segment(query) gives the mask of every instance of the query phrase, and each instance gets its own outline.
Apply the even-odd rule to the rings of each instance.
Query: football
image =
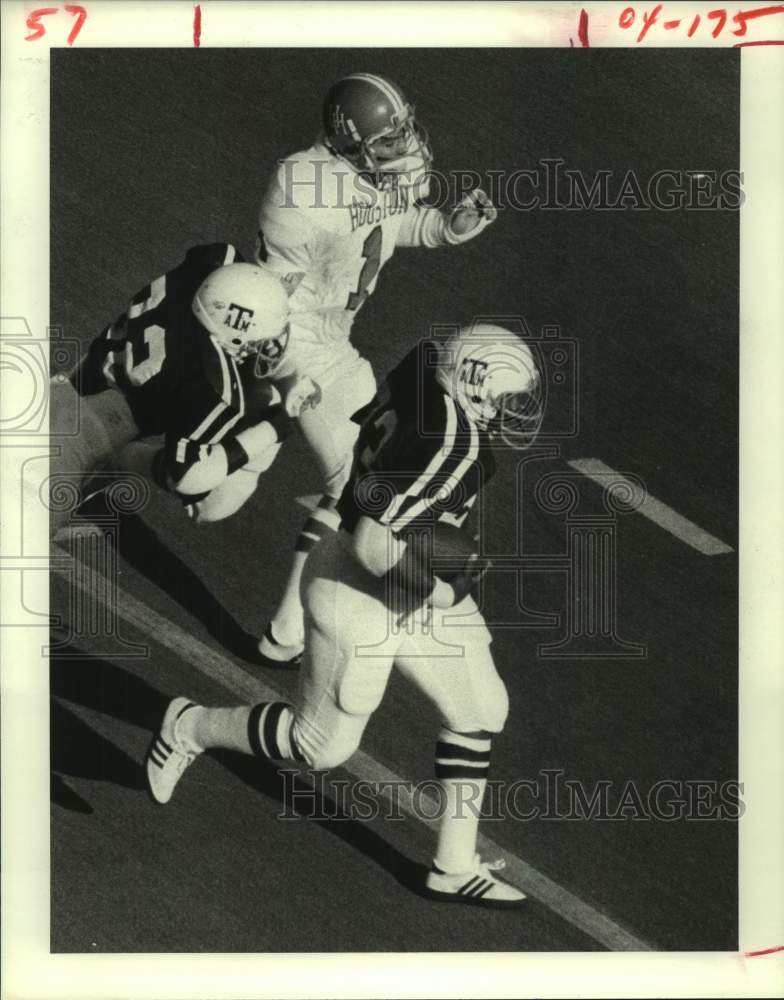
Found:
[[[478,548],[474,539],[463,529],[439,520],[434,527],[432,535],[432,566],[434,574],[444,581],[449,582],[459,576],[466,566],[470,558],[478,555]]]

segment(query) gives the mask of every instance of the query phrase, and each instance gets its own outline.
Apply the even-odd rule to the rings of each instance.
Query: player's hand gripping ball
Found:
[[[479,557],[477,541],[467,531],[439,520],[434,527],[432,539],[432,569],[434,574],[453,588],[456,603],[463,599],[480,581],[491,565],[490,559]]]
[[[479,559],[476,542],[467,532],[460,528],[439,520],[434,526],[432,534],[432,572],[446,582],[451,582],[465,571],[471,558]]]

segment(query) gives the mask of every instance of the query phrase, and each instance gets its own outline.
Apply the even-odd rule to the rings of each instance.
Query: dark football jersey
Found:
[[[488,436],[469,421],[458,404],[438,385],[435,375],[436,344],[427,341],[414,348],[388,376],[376,399],[353,418],[362,422],[351,475],[337,506],[345,528],[352,532],[361,516],[370,516],[396,533],[421,528],[441,520],[462,525],[479,493],[495,472],[495,464]]]
[[[200,449],[219,442],[232,429],[237,427],[245,413],[245,396],[237,364],[218,347],[192,313],[191,302],[198,287],[215,268],[243,260],[232,245],[221,243],[192,247],[178,266],[153,281],[136,293],[126,311],[92,343],[80,369],[78,390],[87,392],[113,387],[123,392],[143,436],[164,434],[167,459],[173,465],[188,465],[199,458]]]

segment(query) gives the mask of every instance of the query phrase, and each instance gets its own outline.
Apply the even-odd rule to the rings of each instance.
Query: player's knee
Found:
[[[256,472],[250,473],[239,469],[217,487],[196,501],[188,504],[188,512],[192,521],[199,525],[221,521],[236,513],[247,501],[255,490],[260,474]]]
[[[499,676],[483,685],[480,695],[470,704],[466,704],[462,709],[448,715],[445,719],[446,725],[453,731],[462,733],[480,730],[494,734],[500,733],[503,729],[509,712],[509,701],[506,687]]]
[[[212,502],[212,498],[210,494],[204,499],[187,505],[187,512],[192,522],[197,525],[216,523],[226,519],[238,511],[244,502],[227,504],[222,498],[216,503]]]
[[[308,766],[317,770],[331,769],[342,765],[359,747],[367,721],[366,717],[353,716],[339,710],[328,713],[325,717],[314,720],[299,711],[295,715],[291,730],[291,743],[305,759]]]
[[[218,516],[218,510],[211,509],[207,502],[209,495],[205,498],[194,502],[187,503],[185,508],[189,518],[195,525],[201,525],[215,522],[221,520],[228,515]]]
[[[329,770],[340,766],[347,761],[358,748],[358,743],[344,743],[329,744],[312,753],[308,762],[310,767],[315,770]]]
[[[339,498],[341,495],[350,475],[352,463],[353,453],[346,452],[331,465],[325,468],[324,473],[324,493],[334,498]]]
[[[509,700],[507,690],[502,680],[498,677],[498,682],[488,694],[486,703],[483,707],[483,727],[487,732],[499,733],[503,730],[509,711]]]
[[[303,736],[295,723],[293,731],[298,744],[306,760],[307,765],[314,770],[328,770],[339,766],[346,762],[359,747],[361,734],[349,733],[337,733],[326,739],[313,740]]]

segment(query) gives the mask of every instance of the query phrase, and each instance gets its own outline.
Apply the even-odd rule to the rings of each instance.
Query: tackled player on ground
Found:
[[[257,264],[244,263],[231,244],[221,243],[192,247],[179,265],[141,289],[118,319],[93,340],[74,372],[51,379],[51,432],[55,446],[48,483],[51,534],[66,525],[75,510],[106,483],[127,473],[141,474],[179,496],[194,521],[219,521],[239,508],[254,491],[260,474],[272,461],[288,428],[288,418],[268,380],[284,359],[288,340],[289,301],[279,282]],[[78,420],[78,435],[66,432]]]

